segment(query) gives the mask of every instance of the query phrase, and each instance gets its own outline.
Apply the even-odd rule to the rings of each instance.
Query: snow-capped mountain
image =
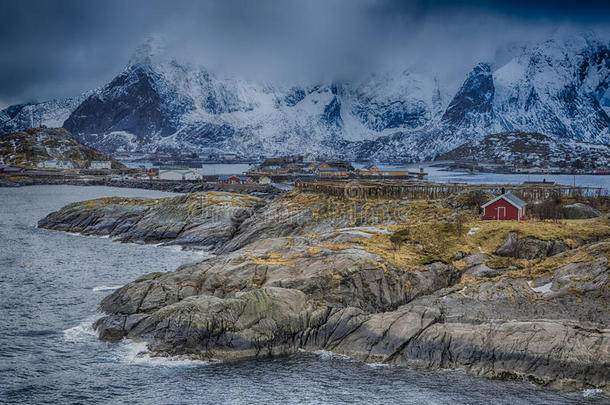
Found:
[[[486,63],[476,65],[456,92],[451,94],[434,78],[406,71],[373,74],[356,81],[287,86],[268,83],[254,83],[235,78],[218,77],[207,69],[168,59],[155,41],[148,42],[136,52],[123,72],[102,88],[77,98],[25,106],[14,106],[0,112],[0,127],[3,133],[30,126],[28,108],[48,111],[38,122],[55,127],[64,116],[64,127],[86,143],[106,152],[121,151],[208,152],[212,150],[250,155],[274,155],[290,153],[308,153],[380,160],[394,159],[419,160],[432,157],[489,134],[512,131],[540,132],[552,137],[602,144],[610,144],[610,90],[610,44],[588,35],[555,38],[528,49],[496,70]]]
[[[27,128],[38,126],[42,124],[48,127],[61,127],[66,120],[72,113],[92,92],[88,92],[76,97],[52,100],[40,103],[27,103],[14,105],[0,111],[0,134],[6,134]]]
[[[372,139],[400,128],[411,130],[425,126],[442,110],[440,91],[434,81],[406,72],[395,75],[372,75],[357,83],[333,83],[322,85],[283,87],[270,84],[249,83],[235,78],[218,78],[204,68],[190,66],[162,57],[150,42],[139,50],[122,73],[100,90],[91,95],[79,105],[65,122],[65,127],[86,142],[104,151],[132,150],[177,152],[210,150],[229,151],[253,154],[280,154],[290,152],[309,152],[318,153],[323,150],[331,154],[344,154],[352,143]]]
[[[610,74],[610,43],[605,43],[588,36],[565,39],[556,38],[534,47],[525,49],[521,54],[494,71],[485,63],[477,65],[470,73],[441,116],[423,130],[417,131],[399,132],[361,145],[358,153],[359,157],[372,156],[376,159],[410,157],[414,159],[430,158],[473,140],[480,140],[487,134],[516,131],[544,133],[553,137],[600,144],[610,144],[610,120],[608,113]]]
[[[525,52],[496,71],[493,76],[496,93],[494,100],[494,109],[505,121],[504,126],[508,128],[541,132],[559,137],[594,143],[608,143],[610,136],[609,130],[610,119],[600,104],[603,98],[607,97],[610,73],[610,54],[608,43],[603,44],[588,36],[580,36],[564,40],[552,39]]]

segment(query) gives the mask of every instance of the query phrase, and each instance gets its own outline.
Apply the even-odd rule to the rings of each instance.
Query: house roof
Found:
[[[527,205],[528,204],[513,194],[509,192],[499,196],[483,205],[482,204],[482,208],[484,208],[488,206],[501,199],[503,199],[518,209],[519,209]]]
[[[220,181],[226,181],[232,179],[237,179],[241,181],[246,181],[251,178],[244,176],[238,176],[233,175],[229,176],[219,176],[218,179]]]

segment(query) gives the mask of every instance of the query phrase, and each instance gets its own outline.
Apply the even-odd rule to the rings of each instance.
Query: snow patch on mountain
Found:
[[[75,98],[36,104],[12,106],[0,112],[0,134],[35,125],[64,126],[81,140],[103,151],[153,151],[179,153],[203,152],[209,150],[228,151],[251,155],[274,155],[290,153],[309,153],[379,160],[420,160],[430,158],[468,142],[480,140],[490,133],[517,131],[544,133],[556,139],[605,144],[610,143],[610,92],[609,88],[610,44],[589,34],[576,36],[559,33],[548,41],[524,49],[521,54],[494,70],[486,62],[475,66],[456,92],[451,93],[431,74],[427,76],[406,71],[377,73],[349,82],[314,83],[289,86],[250,82],[232,77],[222,77],[202,67],[179,62],[166,56],[161,42],[154,38],[136,51],[123,71],[103,87]]]

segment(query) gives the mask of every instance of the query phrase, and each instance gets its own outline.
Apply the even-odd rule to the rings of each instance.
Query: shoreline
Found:
[[[571,222],[502,223],[470,219],[461,236],[437,220],[429,208],[440,209],[443,216],[451,217],[451,204],[435,202],[412,205],[410,221],[428,220],[429,227],[413,228],[400,246],[389,242],[398,229],[384,219],[363,215],[362,220],[376,221],[377,227],[348,223],[351,219],[335,211],[319,211],[320,206],[333,207],[333,197],[316,194],[289,193],[268,203],[250,196],[214,192],[151,200],[108,198],[71,204],[41,220],[38,227],[94,235],[111,235],[117,241],[205,246],[216,255],[166,273],[153,272],[119,288],[101,301],[100,308],[106,315],[94,322],[101,340],[119,341],[125,338],[148,342],[156,355],[184,355],[201,360],[213,358],[228,361],[323,350],[359,361],[428,369],[464,369],[470,373],[495,379],[532,381],[545,386],[570,390],[599,389],[609,393],[604,369],[608,361],[604,342],[609,338],[605,319],[597,305],[607,294],[603,287],[608,279],[609,230],[607,219]],[[385,202],[387,209],[408,209],[400,204]],[[482,230],[466,234],[475,225]]]
[[[196,181],[159,180],[155,179],[151,180],[126,179],[114,180],[103,178],[98,178],[82,179],[74,177],[56,176],[32,176],[25,174],[6,178],[0,177],[0,187],[19,187],[43,185],[99,186],[124,188],[143,189],[180,193],[189,193],[207,191],[212,191],[242,193],[264,197],[273,197],[286,192],[270,185],[252,184],[227,184],[203,183]]]

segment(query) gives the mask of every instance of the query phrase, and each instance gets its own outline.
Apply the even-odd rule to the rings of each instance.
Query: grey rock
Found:
[[[131,204],[89,202],[65,208],[61,214],[51,214],[47,220],[58,228],[77,228],[85,232],[111,232],[122,226],[119,237],[135,241],[166,238],[168,244],[183,239],[202,244],[203,229],[214,234],[224,254],[181,267],[172,272],[147,274],[108,295],[99,306],[106,315],[94,324],[101,340],[117,341],[125,337],[146,342],[155,353],[188,355],[194,358],[231,360],[294,353],[299,349],[328,350],[365,361],[429,368],[460,368],[486,377],[526,379],[547,385],[577,389],[599,388],[609,392],[610,334],[608,313],[603,303],[610,300],[608,259],[602,254],[587,262],[566,264],[536,281],[536,285],[552,283],[550,291],[536,292],[530,285],[531,279],[504,273],[510,269],[492,269],[485,264],[492,256],[480,253],[461,258],[467,264],[463,273],[450,264],[440,262],[403,268],[385,255],[371,253],[363,248],[362,234],[336,229],[348,227],[342,218],[331,217],[322,220],[312,214],[314,208],[301,212],[305,220],[300,222],[293,217],[270,221],[263,218],[271,207],[277,211],[280,198],[262,208],[243,206],[247,219],[235,222],[233,206],[225,206],[205,221],[188,213],[189,197],[185,196],[154,208]],[[521,238],[513,231],[497,252],[524,258],[540,259],[566,251],[565,242]],[[478,277],[471,285],[463,274]],[[225,240],[229,226],[231,230],[230,243]],[[601,253],[604,240],[594,250]]]
[[[39,221],[38,226],[42,228],[74,232],[90,235],[108,235],[123,242],[175,244],[191,248],[207,250],[216,250],[231,239],[242,222],[254,214],[255,210],[261,207],[264,203],[262,199],[242,194],[228,193],[207,193],[192,194],[170,198],[153,199],[111,198],[88,201],[71,204],[51,214]]]
[[[123,315],[112,315],[105,317],[101,318],[94,323],[94,327],[98,332],[98,336],[100,340],[111,341],[119,341],[126,335],[125,324],[127,317]]]
[[[541,240],[529,237],[520,239],[518,236],[517,232],[509,232],[509,233],[505,241],[501,247],[497,249],[495,253],[501,256],[522,258],[527,259],[532,259],[543,258],[560,254],[568,250],[567,246],[563,241],[557,240]]]
[[[567,205],[563,206],[562,210],[563,214],[566,219],[587,219],[599,217],[601,215],[599,211],[585,204],[579,203],[573,203],[575,204]]]
[[[505,241],[501,247],[497,249],[495,253],[501,256],[508,256],[513,257],[518,254],[517,249],[518,251],[518,236],[517,232],[509,232],[509,233]]]
[[[464,261],[468,267],[471,267],[483,264],[483,263],[488,260],[492,257],[488,255],[483,253],[477,253],[479,254],[470,255],[463,258]]]
[[[470,275],[476,277],[484,277],[488,278],[495,277],[504,273],[508,269],[490,269],[487,265],[483,264],[479,264],[474,266],[467,269],[464,274]]]
[[[599,247],[610,246],[610,242],[600,242],[596,243],[587,247],[586,249],[589,250],[593,250],[599,248]]]

